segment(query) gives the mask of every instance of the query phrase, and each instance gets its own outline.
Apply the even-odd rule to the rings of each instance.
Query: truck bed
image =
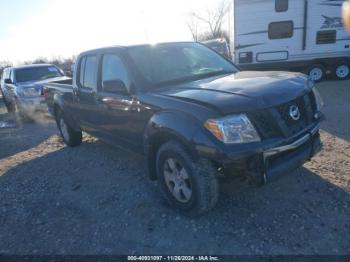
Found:
[[[44,87],[47,87],[48,89],[53,88],[65,88],[72,89],[73,87],[73,82],[71,78],[66,78],[62,79],[59,79],[61,80],[54,81],[44,84]]]
[[[52,116],[54,111],[53,108],[54,103],[55,99],[59,99],[61,101],[72,102],[73,98],[73,82],[71,78],[66,78],[66,77],[62,79],[62,78],[55,81],[51,81],[43,84],[44,91],[46,102],[48,106],[48,111]]]

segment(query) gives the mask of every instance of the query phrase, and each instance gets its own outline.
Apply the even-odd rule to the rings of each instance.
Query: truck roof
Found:
[[[149,43],[140,44],[132,45],[120,45],[110,46],[99,48],[88,50],[85,51],[81,53],[79,54],[82,55],[95,52],[108,50],[111,49],[124,49],[124,50],[129,48],[146,46],[157,45],[177,44],[190,43],[195,43],[197,42],[189,41],[181,41],[177,42],[162,42],[153,44]]]

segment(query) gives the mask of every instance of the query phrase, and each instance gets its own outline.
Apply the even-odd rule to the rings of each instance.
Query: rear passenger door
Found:
[[[78,101],[79,106],[78,111],[78,115],[82,129],[86,131],[94,134],[98,133],[99,129],[96,125],[96,114],[98,107],[96,98],[97,86],[97,78],[98,58],[97,54],[90,54],[82,57],[79,62],[78,69],[77,82],[76,97]]]

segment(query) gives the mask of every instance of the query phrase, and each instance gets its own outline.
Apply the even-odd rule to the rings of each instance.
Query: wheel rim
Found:
[[[311,80],[316,81],[318,81],[322,79],[323,75],[323,70],[321,68],[317,67],[312,69],[311,68],[309,75],[311,79]]]
[[[191,200],[192,196],[192,187],[191,183],[190,178],[186,169],[180,162],[173,158],[170,158],[165,161],[163,171],[165,182],[170,192],[174,198],[178,201],[182,203],[187,203]]]
[[[60,121],[60,127],[63,138],[67,141],[69,140],[69,138],[68,129],[66,124],[63,118],[61,118]]]
[[[339,78],[345,78],[349,76],[350,70],[350,69],[348,65],[341,65],[336,68],[336,76]]]

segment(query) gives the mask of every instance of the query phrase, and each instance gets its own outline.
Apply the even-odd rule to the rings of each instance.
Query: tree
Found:
[[[194,12],[190,13],[190,17],[187,23],[188,29],[190,30],[193,40],[197,42],[199,38],[198,29],[198,22],[197,17],[196,19]]]
[[[220,38],[224,37],[228,39],[227,34],[222,28],[223,23],[225,19],[231,8],[231,3],[226,0],[222,0],[216,8],[212,9],[207,9],[204,15],[197,12],[191,12],[189,15],[189,21],[187,24],[191,32],[194,41],[202,40],[206,40]],[[206,30],[205,28],[199,35],[198,30],[198,26],[199,22],[205,25]]]

